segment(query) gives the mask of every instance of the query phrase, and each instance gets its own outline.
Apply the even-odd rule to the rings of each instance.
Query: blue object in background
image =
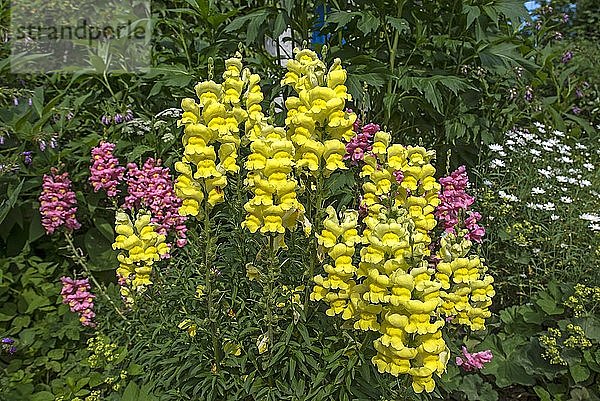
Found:
[[[540,4],[536,1],[527,1],[526,3],[525,1],[525,6],[527,9],[530,12],[540,7]]]
[[[319,4],[316,9],[315,12],[317,19],[313,27],[312,38],[312,45],[324,45],[326,42],[326,35],[320,33],[321,28],[324,26],[325,21],[325,8],[324,4]]]

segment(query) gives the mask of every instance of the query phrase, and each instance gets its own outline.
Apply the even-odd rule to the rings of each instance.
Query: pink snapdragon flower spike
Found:
[[[372,139],[374,134],[379,131],[379,125],[370,123],[362,127],[361,132],[356,134],[346,145],[346,155],[344,156],[344,160],[351,160],[351,163],[355,165],[360,161],[364,160],[364,155],[372,150]]]
[[[126,178],[128,189],[128,194],[123,205],[124,209],[145,208],[152,214],[152,222],[158,224],[157,233],[167,235],[171,231],[175,233],[177,247],[183,247],[187,242],[187,228],[185,224],[187,217],[180,215],[178,211],[183,201],[175,195],[172,178],[169,169],[161,166],[161,161],[148,158],[140,170],[134,162],[127,165],[128,170]]]
[[[83,326],[95,327],[95,323],[93,321],[95,314],[93,310],[95,295],[90,292],[89,279],[73,279],[69,277],[62,277],[61,280],[63,287],[61,291],[61,295],[63,299],[63,303],[69,305],[71,312],[78,313],[80,317],[80,321]]]
[[[463,357],[456,357],[456,364],[461,367],[466,371],[471,371],[478,370],[483,368],[485,364],[491,361],[493,357],[491,350],[488,350],[471,354],[468,352],[467,348],[463,346],[462,349]]]
[[[481,243],[485,234],[485,228],[476,223],[482,218],[481,213],[475,212],[468,212],[468,216],[465,220],[465,226],[468,231],[465,237],[470,240],[479,243]]]
[[[71,188],[71,183],[67,172],[59,175],[57,168],[51,168],[51,174],[43,176],[42,191],[39,197],[40,205],[41,222],[47,234],[52,234],[60,227],[64,225],[66,228],[72,230],[79,229],[82,225],[76,220],[77,203],[75,194]]]
[[[440,203],[436,209],[435,215],[439,222],[442,222],[445,231],[454,233],[457,228],[464,228],[458,227],[460,216],[464,217],[464,226],[467,230],[466,238],[472,241],[481,243],[486,230],[481,226],[477,224],[481,217],[480,213],[468,211],[476,199],[468,194],[466,190],[469,184],[469,180],[465,166],[461,166],[447,177],[443,177],[439,180],[442,187],[439,197]]]
[[[113,197],[118,194],[119,190],[117,188],[118,184],[123,181],[125,168],[119,165],[119,160],[113,154],[115,148],[115,144],[103,141],[96,147],[92,149],[91,154],[92,156],[90,168],[90,176],[89,180],[93,187],[95,193],[104,189],[109,197]]]

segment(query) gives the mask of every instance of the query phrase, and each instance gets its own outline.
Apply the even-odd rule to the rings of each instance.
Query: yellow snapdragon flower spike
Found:
[[[117,257],[119,264],[117,275],[122,283],[121,294],[127,302],[133,302],[133,292],[141,292],[152,283],[150,279],[153,264],[169,255],[169,247],[165,242],[165,235],[159,234],[155,231],[155,226],[151,221],[151,215],[145,212],[139,212],[134,223],[126,212],[117,212],[116,216],[115,231],[117,235],[112,246],[114,250],[121,250]]]
[[[347,74],[341,65],[341,60],[336,59],[328,70],[326,66],[312,50],[296,50],[295,59],[288,62],[287,67],[288,71],[281,83],[293,87],[297,95],[287,98],[285,104],[287,111],[286,125],[288,138],[292,141],[295,147],[295,157],[297,169],[315,175],[322,173],[324,177],[328,177],[333,171],[347,169],[342,159],[346,152],[344,141],[349,141],[353,135],[353,124],[356,119],[356,115],[346,111],[346,100],[352,100],[345,85]]]
[[[373,342],[377,354],[371,359],[379,371],[394,375],[407,374],[411,376],[414,392],[432,392],[435,386],[434,375],[440,375],[445,371],[449,352],[440,332],[445,324],[440,308],[444,301],[441,296],[444,283],[429,263],[431,236],[436,223],[433,212],[439,203],[438,194],[440,186],[434,178],[435,170],[431,164],[433,153],[421,147],[406,147],[391,143],[391,134],[379,131],[375,135],[371,153],[365,156],[360,175],[363,179],[363,202],[368,212],[363,221],[359,268],[339,271],[326,262],[324,269],[328,277],[316,276],[312,299],[325,301],[329,306],[328,315],[342,314],[343,319],[353,319],[355,329],[375,331],[382,335]],[[340,229],[330,210],[323,224],[325,228],[319,238],[319,244],[328,250],[339,246]],[[459,271],[457,280],[468,280],[472,271]],[[340,261],[341,266],[351,266],[352,259]]]
[[[240,57],[225,60],[225,71],[222,76],[223,83],[219,84],[211,80],[198,83],[195,87],[198,102],[190,98],[183,99],[181,105],[183,112],[177,126],[184,126],[184,135],[182,139],[184,151],[182,160],[176,163],[176,169],[180,174],[176,180],[175,187],[176,195],[184,201],[178,212],[183,215],[197,216],[202,208],[202,204],[205,200],[211,207],[224,201],[223,189],[227,184],[227,173],[236,173],[240,170],[237,161],[240,143],[239,126],[247,120],[248,114],[241,106],[242,93],[245,83],[241,78],[243,67]]]
[[[297,184],[293,176],[295,148],[293,142],[288,139],[284,129],[269,124],[260,104],[264,97],[259,84],[261,78],[245,69],[243,78],[247,84],[247,89],[243,96],[248,117],[245,126],[246,139],[250,142],[250,148],[251,152],[245,164],[248,171],[246,183],[254,195],[244,206],[246,217],[242,225],[253,233],[259,231],[263,234],[270,234],[279,235],[282,239],[286,230],[294,227],[298,221],[303,221],[305,209],[303,205],[297,200],[296,191]]]
[[[472,244],[469,240],[464,238],[464,231],[457,234],[447,233],[440,241],[440,249],[437,255],[440,260],[436,267],[436,276],[442,285],[440,295],[443,301],[440,310],[445,316],[453,318],[452,322],[468,326],[475,331],[485,329],[485,319],[492,315],[488,308],[492,303],[491,299],[495,294],[493,286],[493,277],[487,274],[487,267],[483,264],[483,260],[477,256],[472,255],[468,256]]]
[[[330,305],[326,312],[330,316],[341,314],[343,319],[350,319],[354,314],[350,299],[350,295],[356,283],[352,279],[357,269],[353,263],[353,257],[355,250],[355,245],[361,241],[357,228],[358,224],[358,213],[354,211],[344,211],[341,222],[334,208],[330,206],[326,209],[327,217],[324,221],[322,233],[317,235],[318,243],[329,257],[330,263],[324,265],[326,277],[318,275],[313,279],[316,284],[310,296],[311,300],[317,301],[322,300]]]

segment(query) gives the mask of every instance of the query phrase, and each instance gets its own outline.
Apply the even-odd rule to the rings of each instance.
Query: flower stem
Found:
[[[70,232],[65,232],[65,238],[67,242],[68,246],[71,253],[71,259],[77,264],[82,267],[86,274],[88,278],[90,278],[100,293],[109,303],[115,310],[122,319],[127,322],[127,318],[125,316],[106,292],[103,286],[98,282],[89,269],[84,258],[77,247],[73,244],[72,236]]]
[[[217,332],[214,302],[214,294],[211,277],[212,273],[212,234],[210,225],[209,206],[208,201],[205,199],[204,206],[204,232],[205,248],[204,257],[206,290],[208,299],[207,300],[208,317],[210,322],[211,337],[216,367],[218,369],[221,361],[221,357]]]

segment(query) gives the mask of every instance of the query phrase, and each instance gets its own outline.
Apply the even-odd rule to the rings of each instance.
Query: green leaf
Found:
[[[129,365],[128,370],[128,374],[133,376],[137,376],[142,374],[144,373],[143,368],[142,366],[138,364],[133,363]]]
[[[50,359],[59,360],[63,358],[65,353],[65,350],[63,349],[52,349],[47,354]]]
[[[104,219],[99,217],[94,217],[93,219],[95,227],[99,230],[99,231],[108,241],[112,243],[114,241],[114,237],[113,226]]]
[[[588,368],[584,366],[580,365],[576,365],[572,366],[569,366],[569,371],[572,377],[576,383],[582,382],[588,379],[590,375],[590,372]]]
[[[9,188],[6,199],[1,202],[0,206],[0,225],[4,220],[9,212],[15,205],[24,183],[26,179],[23,179],[17,186],[16,188],[12,189]]]
[[[51,392],[47,391],[42,391],[32,395],[31,400],[32,401],[54,401],[55,397],[54,396]]]
[[[275,39],[279,38],[280,35],[284,32],[287,27],[287,25],[284,14],[282,13],[278,13],[277,17],[274,24],[272,38]]]
[[[540,401],[553,401],[552,397],[550,394],[550,393],[540,386],[535,386],[534,389],[535,393],[540,397]]]
[[[333,23],[337,24],[337,29],[344,27],[355,17],[361,15],[361,12],[338,11],[339,12],[334,12],[326,16],[326,24]]]
[[[139,399],[138,397],[139,389],[138,385],[134,382],[129,382],[129,383],[126,388],[121,399],[121,401],[138,401]]]
[[[408,22],[404,19],[390,16],[386,16],[386,22],[389,24],[401,34],[404,33],[410,33],[410,26]]]
[[[463,14],[467,14],[467,28],[469,28],[472,24],[480,15],[480,8],[477,6],[463,5]]]
[[[361,18],[357,25],[358,29],[366,35],[377,30],[380,24],[380,20],[375,16],[369,12],[366,12],[361,15]]]

